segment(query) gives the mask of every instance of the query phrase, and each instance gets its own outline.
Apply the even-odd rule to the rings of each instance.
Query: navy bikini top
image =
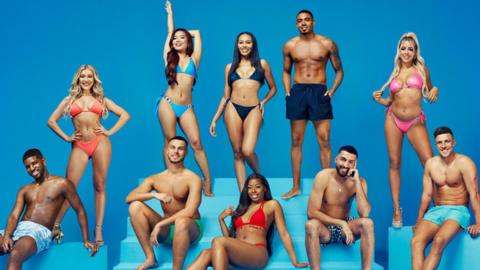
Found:
[[[197,74],[195,65],[192,58],[190,57],[189,61],[187,65],[183,71],[181,67],[178,63],[177,65],[177,69],[176,70],[177,74],[181,73],[186,74],[192,76],[196,79],[197,78]]]
[[[257,81],[261,84],[265,83],[264,82],[265,77],[263,72],[261,72],[257,69],[255,69],[255,71],[247,78],[243,78],[235,71],[234,71],[229,74],[228,81],[230,86],[236,81],[242,79],[248,79]]]

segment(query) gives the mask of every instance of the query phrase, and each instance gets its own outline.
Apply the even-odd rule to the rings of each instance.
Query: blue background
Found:
[[[479,159],[479,142],[476,138],[479,109],[476,85],[479,41],[478,34],[478,4],[471,1],[457,1],[454,5],[447,1],[299,1],[222,1],[218,0],[194,1],[173,1],[176,26],[201,30],[204,47],[198,80],[193,93],[196,114],[199,119],[202,140],[208,156],[213,177],[233,177],[233,156],[223,123],[217,125],[217,138],[208,135],[208,127],[223,92],[223,69],[231,61],[235,36],[241,31],[251,31],[257,36],[261,57],[270,62],[278,89],[277,95],[266,106],[265,120],[257,146],[262,172],[269,177],[290,177],[290,124],[285,118],[284,90],[281,81],[283,44],[298,33],[295,24],[295,13],[304,8],[312,10],[316,20],[315,31],[333,39],[339,47],[345,74],[344,81],[333,99],[335,119],[332,123],[331,140],[333,154],[344,144],[354,144],[359,150],[359,171],[369,182],[369,197],[372,204],[372,216],[376,223],[376,255],[385,258],[387,246],[387,226],[391,223],[392,210],[388,182],[388,160],[383,130],[384,108],[372,100],[371,93],[382,86],[391,72],[398,39],[404,32],[413,31],[418,34],[422,53],[430,70],[433,84],[439,87],[440,97],[437,105],[424,104],[430,135],[436,126],[449,125],[455,132],[458,152],[471,156],[476,163]],[[0,12],[0,84],[5,98],[2,104],[4,115],[0,138],[2,146],[0,222],[4,224],[15,199],[16,191],[31,180],[21,163],[21,156],[28,147],[39,147],[47,158],[49,170],[54,174],[64,175],[71,147],[57,137],[46,125],[48,117],[65,96],[74,73],[80,64],[90,63],[98,69],[107,96],[126,109],[133,117],[123,129],[112,137],[113,155],[107,183],[107,207],[105,221],[105,239],[110,248],[109,263],[111,267],[118,262],[119,242],[125,235],[127,208],[124,199],[127,193],[136,186],[138,178],[163,170],[161,151],[163,139],[158,123],[153,113],[155,100],[166,88],[162,53],[167,29],[164,1],[29,1],[2,1]],[[406,224],[412,224],[416,217],[421,191],[422,167],[410,145],[405,141],[403,155],[401,200]],[[310,124],[305,137],[302,177],[313,177],[320,168],[317,142]],[[92,175],[89,167],[79,186],[79,191],[89,215],[90,229],[94,226]],[[82,239],[73,212],[69,211],[63,223],[67,241]],[[60,125],[69,134],[73,131],[70,119],[60,119]],[[187,159],[187,166],[199,172],[191,153]],[[104,123],[109,128],[117,118],[111,115]],[[329,66],[329,86],[333,79],[333,72]],[[286,192],[291,183],[286,183]]]

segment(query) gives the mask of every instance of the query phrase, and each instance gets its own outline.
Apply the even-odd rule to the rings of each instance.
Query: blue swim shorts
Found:
[[[439,206],[436,206],[428,210],[426,214],[424,215],[423,219],[429,221],[438,225],[442,225],[446,220],[450,219],[456,221],[463,229],[467,229],[470,223],[470,216],[469,209],[462,205],[443,205]]]

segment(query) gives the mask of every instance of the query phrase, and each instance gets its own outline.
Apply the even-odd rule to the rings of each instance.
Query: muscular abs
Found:
[[[307,83],[326,84],[326,67],[330,54],[328,48],[318,39],[308,41],[298,40],[295,44],[290,53],[294,66],[294,83]]]

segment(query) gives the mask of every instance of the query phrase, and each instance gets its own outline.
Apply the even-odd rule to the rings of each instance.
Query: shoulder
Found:
[[[332,175],[332,173],[334,169],[330,168],[326,168],[328,169],[324,169],[318,172],[315,177],[314,182],[321,182],[328,181],[328,180]]]
[[[282,208],[281,204],[275,199],[271,199],[271,200],[266,201],[264,205],[264,206],[268,206],[267,207],[275,210],[276,209]]]
[[[284,46],[284,50],[288,50],[287,51],[293,48],[298,41],[299,41],[299,37],[295,37],[291,39],[286,42]]]
[[[261,59],[260,61],[262,68],[266,68],[270,66],[269,65],[266,59]]]
[[[430,169],[433,165],[434,167],[436,163],[437,165],[440,160],[440,157],[439,156],[435,156],[430,158],[426,161],[425,165],[425,169],[426,171]]]
[[[465,155],[461,154],[456,154],[456,160],[458,165],[462,168],[469,169],[473,167],[476,168],[475,164],[471,158]]]
[[[183,176],[187,178],[190,182],[194,183],[199,182],[201,183],[201,177],[192,171],[188,169],[185,169],[183,173]]]

